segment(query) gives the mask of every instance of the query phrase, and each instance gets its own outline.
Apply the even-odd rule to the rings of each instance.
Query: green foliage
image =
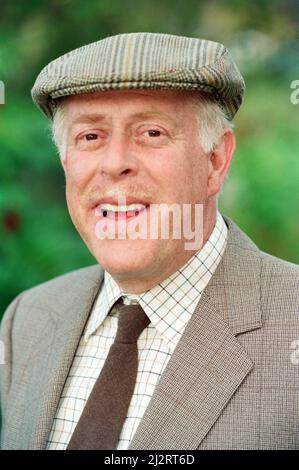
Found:
[[[236,119],[237,149],[228,179],[225,185],[221,200],[221,207],[225,213],[232,216],[239,224],[256,242],[265,251],[293,262],[299,263],[299,252],[298,248],[299,232],[298,214],[299,200],[298,182],[299,178],[299,156],[298,152],[299,136],[299,106],[292,105],[290,101],[290,79],[286,77],[278,84],[264,77],[258,81],[250,80],[244,107]]]
[[[1,0],[0,33],[0,79],[6,84],[6,104],[0,109],[0,315],[11,300],[21,291],[60,274],[95,262],[73,227],[65,205],[63,172],[51,140],[47,121],[31,102],[30,90],[38,73],[45,64],[67,51],[109,35],[125,32],[146,31],[173,33],[222,41],[231,49],[243,72],[247,83],[247,92],[245,102],[236,119],[237,149],[230,175],[221,196],[221,209],[249,233],[261,248],[277,256],[299,263],[298,237],[299,229],[297,210],[299,206],[298,182],[299,178],[299,107],[290,103],[290,82],[299,78],[298,61],[298,2],[269,0],[246,2],[239,0],[230,1],[166,0],[147,0],[140,2],[133,0],[38,0],[20,1]]]

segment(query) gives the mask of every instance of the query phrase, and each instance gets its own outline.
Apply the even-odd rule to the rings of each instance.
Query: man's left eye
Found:
[[[147,131],[148,135],[151,137],[159,137],[161,134],[162,133],[158,130],[151,129]]]

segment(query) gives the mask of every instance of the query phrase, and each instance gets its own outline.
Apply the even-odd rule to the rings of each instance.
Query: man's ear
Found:
[[[208,184],[208,196],[213,196],[217,194],[220,190],[229,169],[234,152],[236,144],[234,133],[230,129],[225,129],[218,143],[214,148],[209,157],[209,161]]]

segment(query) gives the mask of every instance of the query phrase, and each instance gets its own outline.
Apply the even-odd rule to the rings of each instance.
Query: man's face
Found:
[[[127,224],[131,221],[136,207],[140,209],[136,216],[141,219],[148,216],[151,206],[157,204],[206,204],[209,194],[208,180],[209,174],[208,156],[201,150],[198,121],[194,104],[194,92],[131,90],[84,94],[70,97],[67,103],[67,152],[63,164],[66,176],[66,191],[68,207],[72,219],[82,238],[101,266],[113,275],[126,291],[137,292],[154,286],[187,262],[194,252],[185,249],[185,239],[150,239],[99,239],[96,234],[96,222]],[[116,215],[108,209],[118,202],[118,196],[126,198],[128,204],[138,204],[133,211]],[[110,220],[118,218],[117,222]]]

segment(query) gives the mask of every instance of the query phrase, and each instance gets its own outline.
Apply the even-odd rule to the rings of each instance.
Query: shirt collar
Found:
[[[114,303],[122,296],[125,303],[138,302],[150,319],[151,323],[159,332],[162,338],[172,352],[173,351],[181,337],[186,326],[193,313],[202,293],[216,269],[221,259],[225,249],[227,240],[227,228],[221,214],[217,212],[216,224],[209,238],[201,249],[191,257],[185,265],[155,287],[139,295],[124,293],[109,273],[105,272],[104,282],[86,327],[84,337],[86,342],[92,334],[93,335],[106,317]]]

